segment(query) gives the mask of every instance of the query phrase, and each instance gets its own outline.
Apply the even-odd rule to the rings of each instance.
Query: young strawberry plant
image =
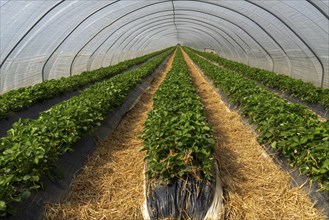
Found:
[[[256,124],[260,133],[259,140],[262,143],[268,143],[274,148],[279,149],[282,154],[288,158],[291,164],[299,166],[301,172],[320,182],[321,186],[324,190],[329,190],[329,122],[320,122],[314,114],[305,107],[298,104],[291,103],[259,86],[252,80],[245,79],[242,75],[236,74],[233,71],[216,66],[205,60],[189,50],[186,50],[190,57],[214,83],[218,87],[227,95],[231,102],[236,103],[239,107],[243,115],[247,117],[251,123]]]
[[[181,50],[177,50],[171,69],[166,78],[155,94],[154,99],[153,109],[149,114],[141,137],[144,141],[144,146],[142,150],[146,152],[147,172],[150,178],[154,178],[165,184],[169,184],[176,178],[185,177],[187,174],[198,175],[209,180],[212,178],[212,170],[214,166],[214,160],[212,156],[214,149],[214,142],[211,129],[203,113],[203,106],[196,92],[188,72],[188,67],[183,58]]]
[[[302,100],[311,103],[318,103],[324,105],[329,110],[329,89],[317,87],[310,83],[297,79],[292,78],[286,75],[276,73],[262,69],[251,67],[247,65],[226,59],[210,53],[198,51],[190,48],[189,49],[205,58],[215,62],[230,70],[234,71],[260,83],[270,88],[278,89],[283,92],[289,92],[292,97],[297,97]]]
[[[39,118],[35,120],[28,119],[16,122],[9,131],[7,136],[0,139],[0,216],[6,214],[11,203],[20,201],[29,195],[30,191],[40,187],[40,177],[48,173],[62,154],[70,150],[73,144],[88,132],[92,132],[104,119],[104,115],[122,104],[130,91],[145,77],[154,72],[161,63],[173,50],[173,49],[163,53],[154,59],[145,63],[138,68],[130,71],[123,74],[117,75],[108,80],[94,84],[79,95],[56,105],[46,111],[41,113]]]
[[[140,57],[130,60],[122,62],[113,66],[102,68],[96,70],[83,72],[79,75],[75,75],[70,77],[63,77],[59,79],[55,80],[55,79],[45,81],[36,85],[18,89],[10,91],[0,96],[0,118],[4,118],[9,112],[16,111],[26,108],[30,106],[35,103],[43,101],[77,89],[86,85],[89,83],[93,83],[97,81],[111,77],[124,71],[135,65],[140,64],[153,57],[165,51],[166,50],[162,50]]]

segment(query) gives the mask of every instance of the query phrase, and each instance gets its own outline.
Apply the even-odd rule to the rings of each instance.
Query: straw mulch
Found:
[[[225,219],[244,219],[248,220],[253,219],[299,219],[323,219],[321,213],[314,207],[307,195],[299,188],[292,187],[290,183],[292,180],[289,174],[282,170],[273,162],[271,158],[263,149],[256,140],[256,135],[251,128],[244,124],[237,112],[231,112],[221,100],[220,96],[215,90],[213,86],[209,84],[195,67],[185,53],[184,55],[190,68],[191,75],[197,89],[197,92],[205,106],[205,113],[214,130],[217,147],[215,155],[219,161],[220,177],[223,183],[224,191]]]
[[[142,219],[141,208],[144,198],[143,192],[144,178],[143,172],[144,166],[144,154],[139,151],[142,146],[142,141],[138,137],[143,128],[148,113],[152,108],[152,97],[170,69],[174,56],[172,56],[167,64],[166,68],[155,80],[152,84],[150,89],[141,96],[140,100],[132,110],[126,114],[114,132],[104,141],[99,143],[94,153],[77,177],[72,181],[71,191],[62,203],[58,204],[50,204],[46,205],[45,219],[77,219],[81,220],[86,219],[90,220],[95,219]]]

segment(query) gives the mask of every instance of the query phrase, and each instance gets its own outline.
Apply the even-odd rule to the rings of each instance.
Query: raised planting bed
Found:
[[[212,130],[209,125],[203,113],[203,106],[200,99],[197,95],[191,79],[189,75],[187,65],[184,60],[181,50],[178,50],[171,69],[166,78],[155,94],[154,98],[153,109],[149,114],[141,137],[144,141],[144,146],[142,150],[147,154],[145,158],[146,163],[145,170],[146,177],[145,186],[145,202],[143,208],[143,213],[144,219],[190,218],[193,219],[216,219],[220,216],[221,206],[221,199],[217,199],[221,193],[221,187],[218,178],[218,173],[213,155],[215,144],[212,134]]]
[[[248,118],[251,123],[257,125],[257,129],[260,133],[259,138],[259,143],[266,143],[277,149],[289,160],[290,164],[298,166],[301,172],[318,181],[321,189],[327,191],[329,190],[329,122],[321,122],[317,119],[316,115],[305,107],[298,104],[294,104],[266,90],[259,86],[253,81],[244,78],[244,77],[229,70],[221,68],[208,62],[190,51],[187,51],[192,60],[200,67],[204,74],[212,80],[214,84],[224,92],[228,96],[229,100],[237,105],[244,116]]]
[[[13,128],[9,130],[8,136],[0,139],[0,215],[5,216],[10,210],[10,206],[16,202],[19,202],[30,195],[30,192],[40,188],[42,184],[40,180],[44,175],[49,175],[60,157],[66,152],[72,150],[73,144],[100,125],[107,113],[112,111],[121,105],[125,100],[130,91],[144,78],[155,71],[156,69],[173,50],[168,50],[156,58],[142,65],[138,68],[123,74],[117,75],[108,80],[95,84],[82,92],[79,96],[74,97],[55,106],[46,111],[41,113],[39,118],[35,120],[31,120],[27,119],[14,124]]]
[[[9,92],[0,95],[0,119],[5,117],[11,112],[12,112],[27,108],[35,103],[50,99],[51,98],[59,96],[68,92],[73,91],[90,83],[92,83],[106,78],[111,77],[124,71],[135,65],[141,64],[146,61],[152,57],[158,55],[166,50],[162,50],[140,57],[130,60],[125,61],[115,65],[98,69],[97,70],[89,71],[84,72],[79,75],[75,75],[70,77],[61,77],[60,79],[56,79],[48,80],[38,84],[31,86],[9,91]]]
[[[329,89],[317,87],[310,83],[301,81],[300,79],[295,79],[289,76],[283,74],[279,74],[266,70],[253,67],[237,62],[225,59],[214,54],[203,52],[188,48],[190,50],[206,58],[219,64],[228,69],[236,72],[245,76],[250,79],[254,80],[270,88],[280,90],[281,92],[289,94],[292,97],[296,97],[303,101],[310,103],[315,103],[323,106],[329,111]]]

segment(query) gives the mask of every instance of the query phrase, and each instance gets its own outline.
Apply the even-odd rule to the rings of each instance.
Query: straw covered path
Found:
[[[144,198],[143,191],[144,179],[143,174],[145,154],[139,151],[142,146],[142,141],[138,137],[143,129],[147,117],[147,113],[152,109],[153,101],[153,95],[170,70],[174,55],[169,60],[164,70],[153,82],[149,90],[144,93],[135,107],[124,116],[119,125],[112,134],[108,136],[107,140],[99,143],[90,159],[83,168],[80,174],[73,180],[70,193],[61,204],[47,204],[45,218],[47,219],[94,220],[109,219],[113,220],[126,219],[142,219],[141,208]]]
[[[216,157],[219,161],[220,177],[223,183],[224,193],[225,219],[244,219],[248,220],[253,219],[257,219],[261,220],[266,219],[323,219],[321,214],[313,205],[306,194],[300,188],[293,188],[290,183],[291,179],[290,175],[277,166],[259,144],[256,139],[256,135],[251,128],[243,123],[238,113],[230,111],[222,101],[220,96],[216,91],[213,86],[208,83],[200,72],[194,65],[184,52],[184,56],[188,64],[192,78],[202,102],[205,107],[205,113],[208,120],[214,130],[214,136],[216,140]]]

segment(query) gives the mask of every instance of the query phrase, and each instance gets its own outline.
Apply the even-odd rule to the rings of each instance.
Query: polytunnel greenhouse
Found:
[[[329,78],[329,0],[126,0],[60,1],[0,0],[0,219],[195,219],[228,219],[329,219]]]

